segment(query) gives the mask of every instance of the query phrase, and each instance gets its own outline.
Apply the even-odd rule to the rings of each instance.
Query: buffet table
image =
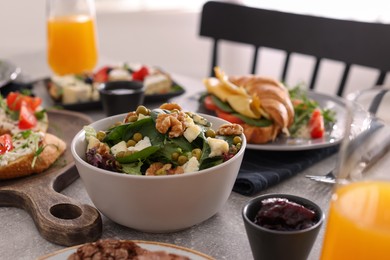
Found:
[[[245,231],[241,213],[244,204],[254,196],[267,193],[282,193],[298,195],[312,200],[320,206],[326,214],[329,200],[331,195],[332,185],[315,182],[305,178],[306,174],[320,175],[326,173],[335,166],[335,155],[332,155],[311,167],[282,182],[263,191],[253,196],[245,196],[232,192],[227,202],[220,212],[204,222],[185,230],[172,233],[155,234],[140,232],[117,224],[102,215],[103,227],[102,238],[141,240],[169,243],[199,251],[216,259],[252,259],[252,255]],[[10,207],[0,207],[0,217],[2,221],[2,227],[0,235],[0,250],[2,259],[34,259],[40,256],[65,248],[47,241],[41,236],[28,213],[22,209]],[[182,85],[186,90],[185,94],[170,100],[179,103],[186,110],[197,110],[198,103],[197,99],[199,94],[204,88],[201,79],[193,79],[185,76],[173,74],[174,79]],[[33,75],[37,78],[47,76],[49,72],[43,60],[37,60],[33,54],[24,59],[20,57],[14,59],[28,75]],[[82,181],[79,178],[62,191],[63,195],[70,197],[82,203],[93,205],[84,188]],[[319,259],[325,224],[321,230],[308,259]],[[35,88],[34,93],[44,99],[44,105],[48,106],[52,105],[45,88]],[[82,111],[94,120],[106,117],[101,109]],[[147,106],[158,106],[158,104],[147,104]]]

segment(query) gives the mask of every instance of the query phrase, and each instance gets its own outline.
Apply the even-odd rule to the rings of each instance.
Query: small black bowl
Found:
[[[136,109],[139,105],[143,104],[144,98],[144,94],[143,83],[140,81],[111,81],[109,82],[102,83],[99,87],[100,98],[102,102],[104,110],[107,116],[110,116],[137,110]]]
[[[285,260],[283,259],[296,260],[306,260],[314,243],[325,218],[324,214],[320,207],[313,202],[307,199],[298,196],[286,194],[265,194],[251,199],[244,207],[242,211],[242,215],[244,222],[247,235],[251,248],[252,253],[255,260],[262,259]],[[309,228],[293,231],[282,231],[269,229],[258,225],[254,223],[255,218],[262,205],[261,201],[270,198],[283,198],[303,206],[315,212],[315,224]]]

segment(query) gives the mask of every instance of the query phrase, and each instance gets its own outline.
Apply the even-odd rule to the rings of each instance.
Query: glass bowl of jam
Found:
[[[247,235],[251,248],[254,259],[287,259],[291,260],[300,259],[307,259],[316,238],[325,218],[323,211],[316,203],[302,197],[286,194],[265,194],[252,199],[243,207],[242,214]]]

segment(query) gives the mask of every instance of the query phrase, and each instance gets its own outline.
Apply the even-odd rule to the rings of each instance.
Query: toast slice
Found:
[[[26,176],[36,173],[40,173],[47,169],[63,154],[66,149],[66,143],[56,136],[48,133],[45,134],[37,132],[31,132],[29,137],[25,138],[20,134],[15,135],[13,138],[13,143],[14,149],[0,156],[0,179],[9,179]]]

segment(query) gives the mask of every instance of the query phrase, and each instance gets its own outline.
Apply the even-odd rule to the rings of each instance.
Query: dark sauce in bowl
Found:
[[[257,213],[255,217],[254,223],[262,227],[274,230],[283,231],[294,231],[306,229],[316,224],[317,220],[316,217],[316,213],[312,210],[307,208],[302,205],[296,203],[284,198],[269,198],[261,201],[261,208]]]

